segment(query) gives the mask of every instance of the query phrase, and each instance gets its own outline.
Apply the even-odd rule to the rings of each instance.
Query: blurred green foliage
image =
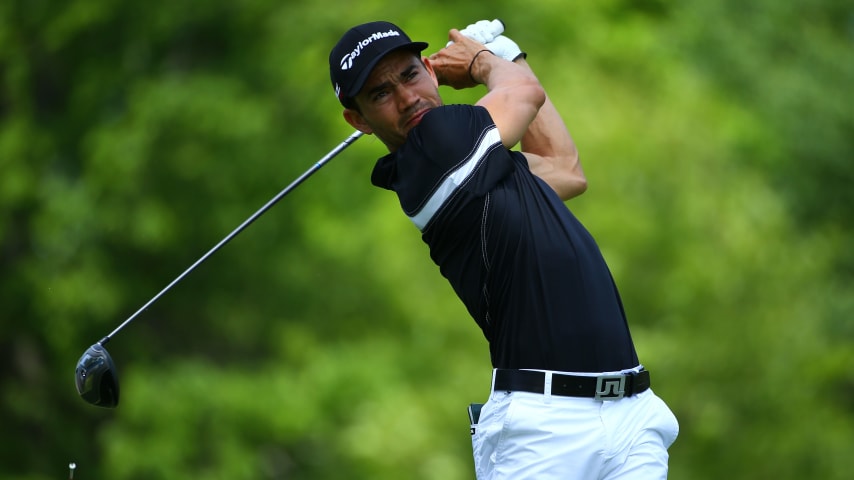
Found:
[[[373,137],[363,137],[152,306],[108,344],[122,380],[122,402],[116,411],[90,407],[75,393],[71,370],[82,352],[134,312],[217,242],[350,133],[328,82],[327,53],[344,29],[364,21],[388,18],[438,49],[449,30],[483,18],[502,18],[525,51],[577,140],[591,189],[569,205],[597,237],[622,291],[640,355],[654,377],[654,387],[680,418],[682,432],[671,450],[672,479],[849,479],[848,459],[854,440],[854,248],[854,5],[840,0],[673,2],[654,0],[579,2],[359,2],[275,2],[267,0],[154,2],[9,0],[0,3],[0,356],[0,479],[64,479],[73,460],[78,479],[473,479],[465,405],[485,398],[490,370],[485,341],[430,261],[425,247],[390,193],[369,186],[370,169],[384,147]],[[443,91],[448,101],[473,102],[482,91]]]

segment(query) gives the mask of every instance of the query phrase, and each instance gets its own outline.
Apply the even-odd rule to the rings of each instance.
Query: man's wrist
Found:
[[[469,76],[473,83],[478,84],[484,82],[479,82],[476,78],[473,70],[476,62],[480,55],[486,52],[487,53],[494,55],[489,49],[482,49],[476,53],[473,57],[468,69]]]

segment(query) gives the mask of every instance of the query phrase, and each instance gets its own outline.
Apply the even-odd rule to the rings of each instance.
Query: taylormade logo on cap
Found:
[[[364,39],[358,42],[352,52],[345,55],[340,61],[341,70],[349,70],[353,65],[354,60],[361,54],[364,48],[371,44],[374,40],[379,40],[384,38],[400,36],[400,32],[393,29],[385,32],[376,32]]]

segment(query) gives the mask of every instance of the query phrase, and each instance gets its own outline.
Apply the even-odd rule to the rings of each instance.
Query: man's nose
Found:
[[[418,102],[419,98],[420,98],[417,92],[413,89],[408,88],[404,87],[399,87],[398,98],[398,106],[401,111],[405,111],[414,104]]]

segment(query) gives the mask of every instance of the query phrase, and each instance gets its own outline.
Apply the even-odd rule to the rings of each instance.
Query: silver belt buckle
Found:
[[[618,400],[624,397],[625,393],[625,389],[626,375],[603,375],[597,377],[596,389],[594,399],[598,401],[611,401]]]

